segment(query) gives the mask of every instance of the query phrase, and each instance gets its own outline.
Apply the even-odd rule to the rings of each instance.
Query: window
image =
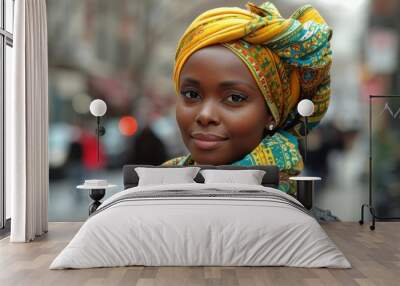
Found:
[[[11,70],[13,65],[12,48],[13,48],[14,12],[15,0],[0,0],[0,80],[0,228],[4,229],[7,221],[10,217],[10,195],[5,188],[5,143],[5,101],[9,93],[11,93]]]

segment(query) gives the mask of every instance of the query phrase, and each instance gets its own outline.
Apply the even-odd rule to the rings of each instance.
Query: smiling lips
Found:
[[[191,137],[193,141],[197,148],[205,150],[210,150],[215,148],[222,144],[222,143],[228,139],[229,138],[220,135],[209,133],[204,133],[196,132],[191,134]]]

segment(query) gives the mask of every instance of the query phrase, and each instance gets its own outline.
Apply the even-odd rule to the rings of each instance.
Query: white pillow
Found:
[[[154,168],[140,167],[136,167],[135,170],[137,172],[139,179],[138,186],[152,185],[175,184],[192,183],[196,183],[194,180],[201,167],[193,167],[171,168]]]
[[[200,171],[204,178],[206,183],[227,183],[244,184],[257,185],[261,185],[263,177],[266,172],[262,170],[253,169],[243,170],[226,170],[210,169],[206,169]]]

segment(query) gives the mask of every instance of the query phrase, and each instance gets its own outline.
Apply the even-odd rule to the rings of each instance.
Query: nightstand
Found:
[[[311,210],[313,207],[314,195],[315,181],[318,181],[322,179],[320,177],[302,176],[297,176],[295,177],[291,177],[288,179],[295,181],[296,181],[297,191],[297,199],[303,204],[306,209]]]
[[[91,215],[101,204],[100,200],[105,196],[106,189],[109,188],[116,187],[116,185],[114,185],[108,184],[106,180],[85,180],[85,183],[76,187],[79,189],[89,190],[89,197],[93,200],[92,204],[89,205],[89,215]]]

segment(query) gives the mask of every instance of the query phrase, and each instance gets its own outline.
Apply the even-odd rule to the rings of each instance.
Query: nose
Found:
[[[210,99],[211,100],[205,100],[201,105],[198,112],[196,118],[196,122],[200,125],[205,126],[212,125],[210,124],[218,125],[219,124],[218,111],[217,105],[218,103]]]

